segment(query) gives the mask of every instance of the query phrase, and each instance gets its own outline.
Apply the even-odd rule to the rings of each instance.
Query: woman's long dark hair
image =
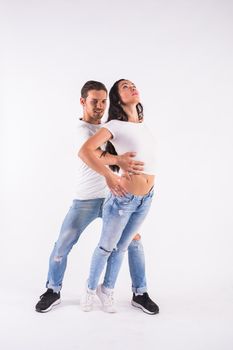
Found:
[[[108,117],[107,121],[114,120],[128,121],[128,116],[121,106],[122,102],[119,94],[118,87],[119,83],[127,79],[121,79],[117,81],[116,81],[110,90],[109,95],[110,105],[109,103]],[[105,150],[101,155],[105,155],[107,152],[114,155],[118,155],[113,145],[110,141],[108,141]],[[139,121],[143,121],[143,107],[141,103],[137,103],[136,107],[138,115]],[[116,165],[112,165],[108,166],[114,171],[118,173],[120,168]]]

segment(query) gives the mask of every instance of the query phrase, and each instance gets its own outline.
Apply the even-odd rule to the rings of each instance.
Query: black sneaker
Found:
[[[43,294],[40,296],[40,300],[39,301],[36,305],[35,310],[38,312],[47,312],[51,310],[53,306],[54,306],[60,303],[61,301],[60,296],[60,292],[56,293],[55,291],[54,293],[52,289],[47,289],[47,291]]]
[[[137,295],[136,297],[135,293],[133,293],[133,297],[131,303],[134,306],[142,309],[145,313],[150,314],[155,314],[159,313],[159,309],[158,305],[151,300],[148,294],[149,293],[144,293],[141,295]]]

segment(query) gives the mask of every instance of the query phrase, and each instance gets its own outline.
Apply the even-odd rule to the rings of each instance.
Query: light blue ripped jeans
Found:
[[[103,210],[103,226],[100,241],[93,254],[88,281],[88,288],[92,290],[96,290],[100,276],[107,262],[107,266],[103,284],[107,288],[113,289],[123,260],[125,251],[129,248],[130,252],[130,245],[133,237],[146,217],[150,207],[154,191],[152,188],[149,193],[143,196],[138,196],[127,193],[124,197],[115,196],[112,194],[109,195],[105,202]],[[137,260],[132,259],[132,263],[134,262],[131,275],[137,284],[137,267],[140,272],[140,258]],[[136,292],[142,293],[145,291],[144,286],[138,286],[139,291]]]
[[[82,200],[74,200],[63,222],[59,237],[55,244],[49,260],[49,269],[47,278],[46,287],[52,289],[56,292],[60,291],[62,287],[62,284],[66,268],[68,255],[74,244],[76,244],[80,236],[87,226],[97,218],[102,218],[102,209],[105,198],[96,198],[98,199]],[[128,257],[130,273],[132,281],[132,291],[138,293],[143,293],[147,291],[147,288],[145,272],[145,261],[143,248],[141,240],[133,240],[128,247]],[[112,268],[112,258],[110,258],[107,269],[106,277],[107,279]]]

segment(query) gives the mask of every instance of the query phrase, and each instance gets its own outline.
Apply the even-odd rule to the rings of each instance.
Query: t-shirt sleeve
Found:
[[[86,128],[80,127],[79,129],[78,127],[77,134],[77,150],[79,151],[82,146],[92,135],[90,131]]]
[[[105,128],[109,130],[112,135],[113,140],[115,137],[116,139],[117,125],[115,122],[115,120],[111,120],[113,121],[105,122],[107,123],[103,124],[102,128]]]

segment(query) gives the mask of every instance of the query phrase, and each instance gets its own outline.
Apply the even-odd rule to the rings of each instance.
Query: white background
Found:
[[[233,188],[232,184],[233,50],[233,2],[229,0],[175,1],[162,0],[126,1],[82,1],[6,0],[0,2],[1,50],[1,125],[1,236],[0,240],[1,292],[1,329],[0,344],[2,349],[93,349],[185,349],[232,349],[233,304],[232,213]],[[148,285],[151,297],[159,303],[161,311],[157,316],[148,316],[130,306],[130,281],[126,258],[115,290],[120,310],[117,315],[105,315],[96,304],[96,310],[86,315],[80,310],[79,301],[88,271],[91,255],[100,234],[101,222],[97,220],[84,233],[70,255],[62,292],[63,304],[47,314],[39,314],[33,311],[39,295],[44,292],[49,256],[60,229],[61,223],[72,201],[75,184],[76,144],[76,123],[82,112],[79,100],[81,87],[89,79],[103,81],[108,88],[121,77],[134,81],[140,91],[146,120],[155,136],[157,146],[158,170],[155,199],[150,213],[141,230],[146,256]]]

